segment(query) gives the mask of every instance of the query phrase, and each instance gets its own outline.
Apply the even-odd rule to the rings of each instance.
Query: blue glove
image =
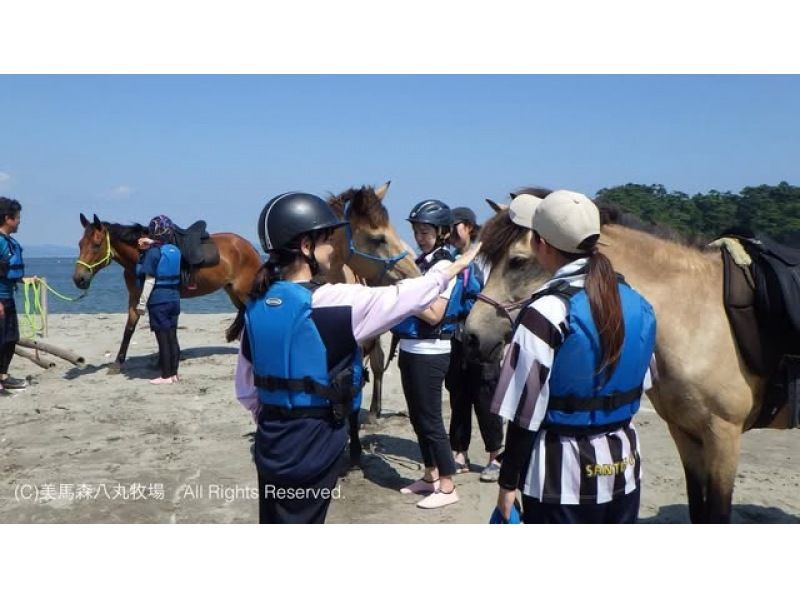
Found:
[[[519,511],[517,510],[516,506],[512,506],[512,508],[509,519],[505,520],[497,506],[494,510],[491,516],[489,523],[492,524],[520,524],[521,522]]]

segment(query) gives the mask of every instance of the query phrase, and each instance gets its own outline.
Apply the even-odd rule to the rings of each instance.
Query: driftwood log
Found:
[[[36,350],[36,351],[48,353],[65,360],[79,367],[85,366],[85,359],[77,354],[69,350],[60,348],[45,342],[32,339],[20,338],[17,344],[20,346]]]
[[[52,368],[56,366],[55,362],[44,359],[38,355],[34,353],[25,350],[17,346],[14,353],[29,360],[38,365],[44,369],[48,369]]]

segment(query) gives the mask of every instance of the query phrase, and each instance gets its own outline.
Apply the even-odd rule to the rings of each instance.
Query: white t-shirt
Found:
[[[400,350],[410,353],[434,355],[449,353],[451,350],[451,344],[449,339],[400,339],[398,346]],[[438,296],[448,301],[455,285],[457,276],[449,281],[447,288]],[[444,259],[439,261],[431,267],[431,270],[444,270],[454,262]],[[431,261],[434,251],[425,257],[427,261]]]

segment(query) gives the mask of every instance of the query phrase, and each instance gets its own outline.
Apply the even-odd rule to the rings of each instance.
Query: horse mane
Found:
[[[529,230],[519,226],[512,222],[509,216],[507,208],[493,215],[482,227],[479,239],[482,243],[480,253],[485,256],[494,268],[507,254],[511,246],[526,236]]]
[[[618,205],[609,201],[600,199],[595,202],[600,213],[601,227],[608,224],[614,224],[649,234],[660,239],[701,250],[707,245],[708,241],[695,236],[690,237],[674,229],[664,225],[647,223],[636,215],[626,211]]]
[[[101,223],[108,228],[111,238],[116,239],[130,245],[136,245],[139,238],[148,234],[148,228],[138,223],[134,223],[130,225],[125,225],[114,223],[103,222]]]
[[[389,225],[389,214],[383,203],[375,193],[374,186],[363,186],[359,188],[353,187],[335,196],[331,194],[327,201],[339,218],[344,218],[345,209],[348,203],[352,212],[366,219],[372,228],[383,228]]]

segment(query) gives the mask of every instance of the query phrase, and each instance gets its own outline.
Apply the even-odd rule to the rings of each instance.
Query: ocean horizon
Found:
[[[48,313],[53,314],[79,313],[83,314],[106,313],[127,313],[128,295],[123,276],[123,269],[115,261],[96,274],[86,295],[82,299],[75,301],[67,301],[48,291]],[[35,276],[45,279],[48,285],[60,294],[75,299],[83,293],[73,284],[72,277],[75,266],[75,257],[31,257],[25,256],[25,274],[30,277]],[[182,313],[235,313],[235,309],[228,296],[222,289],[211,294],[181,301]],[[17,310],[21,317],[25,312],[25,286],[20,283],[17,287],[16,298]],[[28,290],[28,303],[32,312],[34,303],[33,291]]]

